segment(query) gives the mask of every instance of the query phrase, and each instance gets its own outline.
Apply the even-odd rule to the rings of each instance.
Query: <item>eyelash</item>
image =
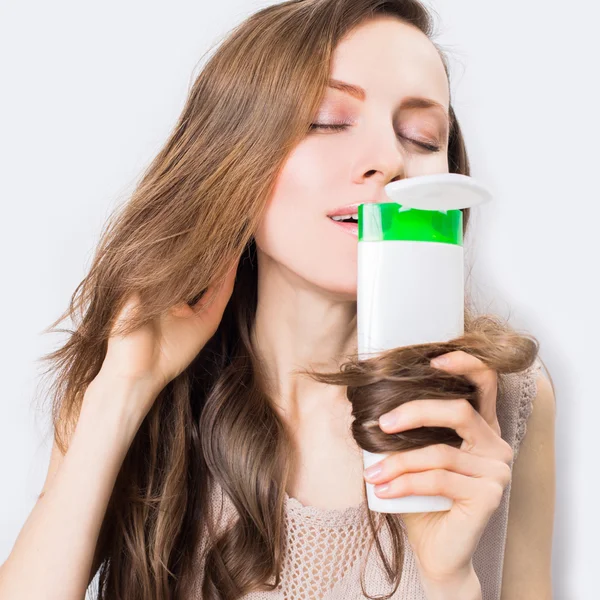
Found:
[[[432,153],[441,151],[441,147],[434,145],[417,141],[403,136],[398,136]],[[344,130],[349,126],[346,124],[318,124],[314,123],[310,125],[310,129],[319,129],[340,130]]]

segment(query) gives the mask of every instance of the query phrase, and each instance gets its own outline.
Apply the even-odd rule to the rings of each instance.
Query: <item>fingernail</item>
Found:
[[[394,415],[390,413],[386,413],[379,418],[379,421],[380,427],[390,427],[394,425],[395,421],[395,417]]]
[[[448,357],[442,356],[434,358],[430,363],[434,366],[444,366],[448,365],[450,361]]]
[[[374,477],[381,473],[383,467],[379,464],[375,464],[370,467],[364,471],[364,474],[367,479],[373,478]]]
[[[374,492],[377,493],[375,494],[384,493],[389,490],[390,486],[389,482],[384,484],[378,485],[374,487]]]

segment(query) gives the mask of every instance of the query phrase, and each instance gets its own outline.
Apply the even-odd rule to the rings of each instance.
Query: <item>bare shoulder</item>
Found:
[[[555,501],[555,436],[556,402],[553,383],[541,369],[537,375],[537,392],[532,401],[532,410],[527,422],[527,429],[513,466],[510,497],[507,535],[503,571],[502,600],[514,600],[534,598],[541,600],[552,600],[551,564],[553,528]]]

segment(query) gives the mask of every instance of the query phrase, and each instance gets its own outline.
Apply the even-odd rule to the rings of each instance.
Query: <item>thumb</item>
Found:
[[[226,274],[224,279],[219,283],[214,283],[209,286],[202,297],[191,307],[195,313],[203,312],[205,309],[210,311],[224,309],[231,296],[235,284],[235,280],[239,259],[237,259]],[[215,302],[218,307],[213,307]]]

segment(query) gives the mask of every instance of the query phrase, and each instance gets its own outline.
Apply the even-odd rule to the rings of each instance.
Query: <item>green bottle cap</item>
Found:
[[[428,210],[406,207],[394,202],[387,203],[365,203],[358,206],[358,242],[398,240],[437,242],[463,246],[463,215],[461,209],[437,210]]]

